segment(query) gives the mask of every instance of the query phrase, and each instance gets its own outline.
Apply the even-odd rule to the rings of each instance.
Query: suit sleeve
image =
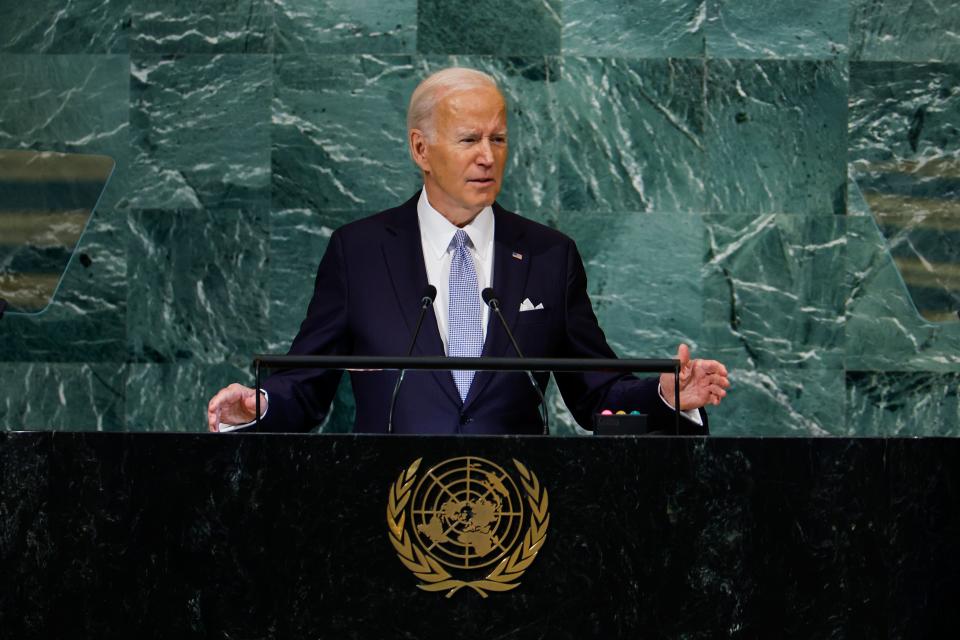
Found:
[[[592,416],[603,409],[637,411],[647,415],[652,429],[660,429],[673,433],[674,414],[658,395],[658,378],[638,378],[632,375],[597,372],[583,373],[561,373],[555,375],[562,397],[579,425],[585,429],[593,430]],[[574,243],[570,240],[567,252],[564,319],[565,323],[566,350],[562,357],[581,358],[617,358],[609,345],[593,311],[587,291],[587,277],[581,257]]]
[[[305,317],[288,353],[290,355],[343,355],[351,352],[352,342],[348,327],[349,304],[346,268],[343,258],[342,240],[339,232],[334,232],[318,268],[313,295]],[[278,371],[265,380],[262,386],[269,392],[269,409],[265,418],[261,423],[261,430],[285,432],[309,431],[321,423],[327,415],[343,370],[293,369]]]

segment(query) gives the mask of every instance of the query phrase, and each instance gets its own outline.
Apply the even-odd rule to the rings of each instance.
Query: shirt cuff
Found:
[[[681,409],[680,413],[689,420],[700,426],[704,426],[700,414],[699,409],[694,409],[686,411]],[[658,394],[660,398],[667,406],[671,412],[675,409],[665,398],[662,391],[662,387],[658,384]]]
[[[218,427],[218,431],[222,433],[234,431],[251,427],[256,424],[256,420],[244,424],[234,425],[222,423],[219,423]],[[264,396],[266,401],[266,406],[259,420],[263,420],[266,416],[269,409],[269,396],[267,391],[261,388],[260,391]]]

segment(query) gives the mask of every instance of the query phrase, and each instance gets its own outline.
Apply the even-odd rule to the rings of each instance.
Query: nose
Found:
[[[481,139],[478,147],[477,164],[487,167],[491,166],[494,162],[493,150],[489,139],[485,137]]]

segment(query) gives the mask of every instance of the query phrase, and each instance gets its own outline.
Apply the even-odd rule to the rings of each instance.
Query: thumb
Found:
[[[691,367],[690,350],[687,344],[681,343],[678,348],[676,357],[680,362],[680,374],[682,380],[687,380],[691,374]]]
[[[680,362],[682,368],[687,366],[690,361],[690,351],[689,347],[685,343],[681,343],[678,348],[676,357]]]

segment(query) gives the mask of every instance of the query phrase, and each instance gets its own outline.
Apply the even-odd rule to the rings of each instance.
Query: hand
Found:
[[[219,391],[208,403],[207,414],[207,423],[209,432],[218,432],[220,423],[229,424],[244,424],[253,421],[256,416],[256,398],[254,389],[235,383]],[[261,416],[265,413],[267,405],[266,395],[261,393],[261,400],[260,404]]]
[[[680,408],[685,411],[702,407],[709,404],[718,405],[727,394],[726,390],[730,385],[726,368],[720,362],[713,360],[691,360],[689,347],[685,344],[680,344],[676,357],[681,362],[680,381]],[[660,378],[660,385],[665,400],[673,407],[675,396],[674,377],[673,373],[663,373]]]

